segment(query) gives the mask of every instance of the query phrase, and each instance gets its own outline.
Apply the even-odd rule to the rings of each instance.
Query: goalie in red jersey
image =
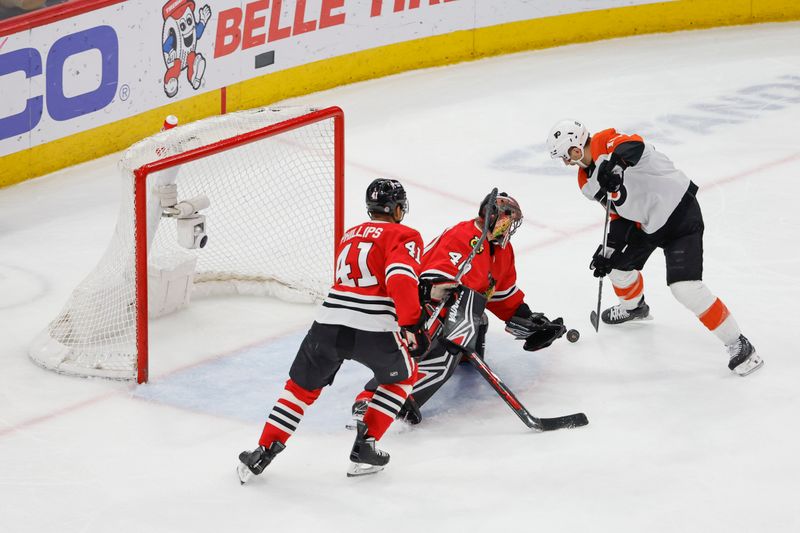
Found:
[[[350,358],[374,371],[375,399],[358,424],[356,439],[350,454],[351,463],[348,476],[370,474],[381,470],[389,461],[389,454],[376,448],[376,443],[395,419],[415,381],[417,366],[411,354],[427,349],[428,343],[418,297],[418,273],[422,242],[418,231],[400,224],[408,210],[407,194],[397,180],[375,179],[366,191],[366,205],[371,220],[349,229],[343,236],[337,248],[335,282],[324,301],[316,319],[302,343],[291,367],[284,391],[273,407],[264,426],[257,449],[240,453],[238,471],[241,482],[245,483],[251,476],[260,474],[285,447],[287,441],[297,428],[307,410],[319,396],[323,387],[331,384],[343,361]]]
[[[461,268],[481,238],[487,213],[489,217],[487,239],[480,247],[460,280],[460,287],[453,292],[460,293],[466,289],[478,293],[471,299],[470,312],[478,326],[473,351],[483,358],[488,319],[483,311],[484,307],[506,323],[506,330],[520,340],[525,340],[523,348],[528,351],[535,351],[549,346],[566,331],[561,318],[550,321],[544,314],[533,312],[524,301],[524,293],[517,286],[514,251],[510,239],[522,223],[522,211],[517,201],[505,193],[499,193],[494,206],[489,206],[490,194],[480,205],[477,217],[459,223],[448,229],[426,246],[423,257],[420,278],[421,300],[429,303],[429,311],[456,286],[455,281]],[[447,332],[435,337],[430,349],[419,361],[418,378],[399,416],[413,425],[421,420],[420,408],[451,377],[462,358],[464,348],[449,342]],[[353,408],[354,419],[358,420],[377,399],[373,396],[377,383],[372,379],[357,398]],[[451,294],[449,304],[457,299]]]

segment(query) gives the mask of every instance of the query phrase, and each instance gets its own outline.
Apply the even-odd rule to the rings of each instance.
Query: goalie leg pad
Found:
[[[417,378],[412,393],[418,407],[420,407],[430,399],[453,374],[461,358],[461,353],[458,349],[451,353],[440,340],[436,340],[424,360],[419,363]]]

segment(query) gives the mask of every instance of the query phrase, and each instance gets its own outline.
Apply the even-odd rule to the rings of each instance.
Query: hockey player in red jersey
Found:
[[[596,277],[609,276],[620,303],[602,312],[603,323],[616,324],[649,318],[649,306],[645,303],[643,278],[640,271],[656,247],[664,249],[667,271],[667,283],[676,299],[696,315],[702,323],[724,343],[729,355],[728,368],[737,374],[744,376],[760,368],[763,362],[723,302],[711,293],[702,280],[704,223],[696,195],[698,187],[664,155],[638,135],[627,135],[610,128],[591,135],[582,123],[572,120],[557,122],[550,132],[546,142],[552,158],[562,159],[565,164],[578,166],[578,184],[585,197],[604,203],[609,197],[611,214],[605,255],[600,245],[595,253],[590,266]]]
[[[283,393],[270,412],[255,450],[241,452],[238,473],[243,484],[252,475],[258,475],[281,452],[301,421],[306,411],[319,396],[323,387],[331,384],[342,362],[349,358],[370,368],[378,385],[375,392],[375,399],[358,425],[356,438],[350,456],[351,463],[348,476],[368,474],[381,470],[389,461],[389,454],[376,448],[376,444],[396,417],[415,381],[417,368],[411,352],[425,349],[428,345],[418,297],[418,273],[422,242],[419,232],[400,223],[408,209],[406,193],[397,180],[376,179],[366,189],[366,205],[371,220],[346,230],[337,248],[335,281],[293,362]]]
[[[448,229],[426,246],[422,261],[420,284],[424,293],[431,294],[420,297],[423,302],[431,300],[436,303],[436,287],[452,288],[460,268],[482,235],[486,213],[490,213],[489,234],[486,241],[478,250],[460,281],[461,285],[487,297],[486,309],[506,323],[506,330],[520,340],[525,340],[524,350],[534,351],[548,346],[566,331],[560,318],[550,322],[542,313],[534,313],[524,301],[524,293],[517,287],[514,252],[510,239],[521,224],[522,212],[516,200],[502,192],[496,199],[496,210],[490,208],[488,195],[479,207],[478,217],[461,222]],[[399,417],[413,424],[422,420],[419,408],[450,378],[464,354],[437,335],[429,350],[419,362],[418,379]],[[357,398],[352,411],[356,420],[376,400],[371,393],[377,385],[373,379]],[[482,358],[488,321],[485,314],[478,329],[476,352]]]

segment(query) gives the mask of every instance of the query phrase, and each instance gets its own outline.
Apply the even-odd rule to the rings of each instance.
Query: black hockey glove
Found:
[[[606,257],[602,255],[603,245],[599,245],[591,260],[589,267],[593,272],[594,277],[600,278],[609,274],[613,268],[612,257]]]
[[[426,329],[425,330],[426,314],[423,312],[416,324],[405,326],[400,326],[401,336],[405,339],[408,346],[410,355],[415,358],[419,358],[423,356],[430,346],[430,338]]]
[[[563,319],[560,317],[552,321],[548,320],[543,313],[531,313],[528,319],[521,316],[513,316],[506,324],[506,331],[512,334],[516,339],[526,341],[522,348],[527,351],[536,351],[549,346],[566,332],[566,328],[563,324]]]
[[[518,316],[514,316],[506,322],[505,330],[509,333],[513,335],[516,340],[525,340],[530,337],[533,333],[550,322],[543,313],[531,313],[528,317]]]
[[[548,347],[557,339],[564,335],[566,328],[563,324],[563,320],[560,316],[542,327],[532,335],[526,339],[523,349],[527,351],[536,351]]]
[[[597,169],[597,182],[600,187],[605,190],[612,193],[618,192],[623,183],[625,165],[619,157],[612,153],[611,157],[608,160],[601,162]]]

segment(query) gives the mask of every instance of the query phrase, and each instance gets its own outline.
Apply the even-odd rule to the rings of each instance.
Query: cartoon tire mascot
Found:
[[[167,96],[171,98],[178,93],[178,79],[182,70],[187,70],[187,78],[194,90],[198,89],[202,81],[206,64],[205,59],[202,54],[196,52],[197,41],[201,38],[211,15],[211,9],[207,4],[199,9],[199,21],[195,15],[196,6],[194,0],[171,0],[163,6],[162,11],[164,22],[162,34],[162,49],[167,69],[164,78],[164,89]]]

